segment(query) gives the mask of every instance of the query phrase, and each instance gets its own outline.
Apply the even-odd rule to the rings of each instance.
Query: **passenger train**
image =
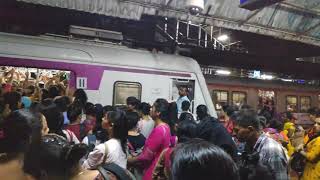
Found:
[[[290,82],[267,80],[262,80],[246,78],[241,78],[221,76],[214,76],[206,75],[205,78],[212,98],[215,103],[216,108],[220,108],[224,105],[237,105],[239,106],[245,104],[249,105],[257,110],[264,106],[268,106],[275,109],[278,113],[289,111],[296,113],[306,113],[310,107],[319,107],[320,103],[320,87],[303,84],[299,84]]]
[[[0,33],[0,66],[9,66],[70,71],[70,86],[76,88],[82,88],[86,90],[90,102],[106,105],[115,105],[124,104],[127,96],[135,96],[143,101],[152,103],[158,98],[164,98],[174,102],[178,97],[178,87],[181,85],[187,86],[189,90],[189,98],[191,102],[191,110],[194,114],[197,106],[201,104],[207,105],[211,115],[217,117],[205,80],[198,63],[193,59],[181,56],[150,52],[145,50],[131,49],[118,44],[107,42],[79,39],[72,39],[64,37],[50,36],[37,37],[4,33]]]

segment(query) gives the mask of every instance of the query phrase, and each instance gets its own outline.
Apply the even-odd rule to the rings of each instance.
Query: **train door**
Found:
[[[190,99],[190,109],[191,113],[195,114],[196,110],[195,112],[195,80],[187,79],[180,79],[172,78],[172,79],[171,99],[172,101],[176,101],[179,97],[179,87],[181,87],[182,86],[187,88],[188,90],[188,96],[187,94],[189,101]]]

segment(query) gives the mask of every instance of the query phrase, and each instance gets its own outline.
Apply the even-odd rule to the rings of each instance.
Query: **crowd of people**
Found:
[[[244,105],[240,108],[225,105],[218,119],[213,117],[208,112],[207,105],[199,105],[196,109],[196,118],[189,110],[188,87],[180,87],[179,92],[180,97],[175,103],[159,98],[151,105],[134,97],[128,97],[125,106],[116,106],[96,104],[89,102],[85,91],[81,89],[76,90],[70,95],[66,84],[58,78],[48,83],[42,89],[35,84],[29,84],[25,82],[13,83],[12,78],[15,73],[12,69],[2,81],[1,93],[0,146],[0,179],[35,180],[50,180],[89,179],[96,180],[109,179],[128,180],[132,179],[155,180],[192,180],[197,179],[258,180],[287,180],[294,177],[306,180],[320,180],[320,111],[315,108],[309,110],[310,117],[314,122],[314,127],[307,129],[295,124],[295,119],[289,111],[284,117],[272,116],[265,112],[257,112],[250,106]]]

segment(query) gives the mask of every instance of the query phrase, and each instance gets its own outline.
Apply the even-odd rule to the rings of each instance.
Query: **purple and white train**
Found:
[[[184,85],[189,88],[189,97],[191,101],[193,114],[197,105],[203,104],[207,105],[211,115],[216,117],[216,113],[204,78],[199,65],[195,60],[181,56],[158,53],[154,53],[144,50],[130,49],[120,45],[107,42],[71,39],[60,37],[43,36],[39,37],[0,33],[0,66],[10,66],[49,69],[70,71],[70,86],[85,89],[91,102],[96,103],[115,105],[124,103],[126,98],[130,95],[135,96],[146,102],[152,103],[158,98],[164,98],[174,102],[178,97],[178,86]]]

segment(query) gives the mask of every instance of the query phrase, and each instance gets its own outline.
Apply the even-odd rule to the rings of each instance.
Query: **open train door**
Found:
[[[174,101],[176,101],[179,97],[179,88],[180,86],[187,87],[188,91],[188,96],[187,94],[189,101],[190,99],[190,112],[195,115],[196,111],[195,102],[194,96],[195,98],[195,80],[189,79],[180,79],[172,78],[171,100]]]

